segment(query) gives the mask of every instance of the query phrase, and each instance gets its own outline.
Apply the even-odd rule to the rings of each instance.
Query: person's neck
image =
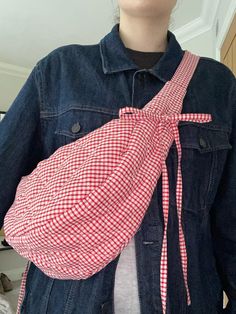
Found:
[[[123,13],[120,18],[119,27],[119,34],[122,41],[125,47],[135,50],[139,51],[148,52],[165,52],[168,42],[167,40],[168,24],[169,21],[163,21],[155,19],[156,20],[151,20],[150,17],[147,19],[127,16]]]

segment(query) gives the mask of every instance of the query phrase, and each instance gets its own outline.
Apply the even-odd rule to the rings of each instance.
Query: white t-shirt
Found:
[[[137,272],[136,265],[135,247],[134,236],[129,243],[122,251],[120,255],[116,270],[115,276],[114,293],[114,310],[115,314],[140,314],[140,306],[138,294]]]

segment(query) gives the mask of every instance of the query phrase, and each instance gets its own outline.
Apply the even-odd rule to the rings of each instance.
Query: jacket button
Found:
[[[71,128],[72,133],[76,133],[79,132],[79,131],[81,127],[79,123],[80,122],[78,122],[74,124]]]
[[[207,146],[207,144],[205,140],[201,137],[200,136],[199,142],[200,146],[204,148],[208,147]]]

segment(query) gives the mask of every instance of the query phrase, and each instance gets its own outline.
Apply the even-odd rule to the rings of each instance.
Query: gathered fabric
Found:
[[[167,233],[169,202],[169,184],[166,160],[171,144],[175,141],[178,154],[178,163],[176,189],[176,198],[179,232],[179,244],[183,274],[187,297],[187,305],[191,304],[190,293],[187,278],[187,254],[185,238],[182,228],[182,186],[181,163],[181,144],[178,127],[178,121],[187,121],[203,123],[213,120],[210,113],[181,113],[184,98],[190,81],[198,64],[200,57],[186,50],[173,78],[141,109],[127,106],[119,110],[119,118],[114,119],[79,139],[56,150],[50,157],[39,162],[37,166],[29,175],[22,177],[17,187],[15,200],[5,216],[4,229],[7,242],[21,255],[29,260],[23,276],[18,302],[17,313],[20,313],[20,306],[24,297],[27,274],[31,261],[47,275],[52,278],[78,280],[87,278],[98,272],[118,256],[127,245],[138,229],[148,208],[155,187],[162,173],[162,185],[164,228],[160,265],[160,291],[163,313],[166,314],[168,261],[167,250]]]

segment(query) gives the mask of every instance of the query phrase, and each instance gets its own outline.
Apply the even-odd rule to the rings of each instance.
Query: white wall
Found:
[[[227,15],[227,13],[233,1],[231,0],[220,0],[220,4],[219,5],[217,15],[217,19],[215,19],[219,21],[219,29],[222,29],[223,25],[225,21],[225,19]]]
[[[215,40],[214,36],[213,31],[211,28],[210,30],[182,44],[181,45],[184,50],[186,49],[198,55],[203,56],[209,57],[211,58],[215,58]]]
[[[13,101],[27,78],[27,76],[23,77],[24,76],[20,77],[13,75],[15,74],[11,74],[1,73],[0,71],[0,84],[1,88],[0,101],[0,111],[7,111],[10,105]]]

